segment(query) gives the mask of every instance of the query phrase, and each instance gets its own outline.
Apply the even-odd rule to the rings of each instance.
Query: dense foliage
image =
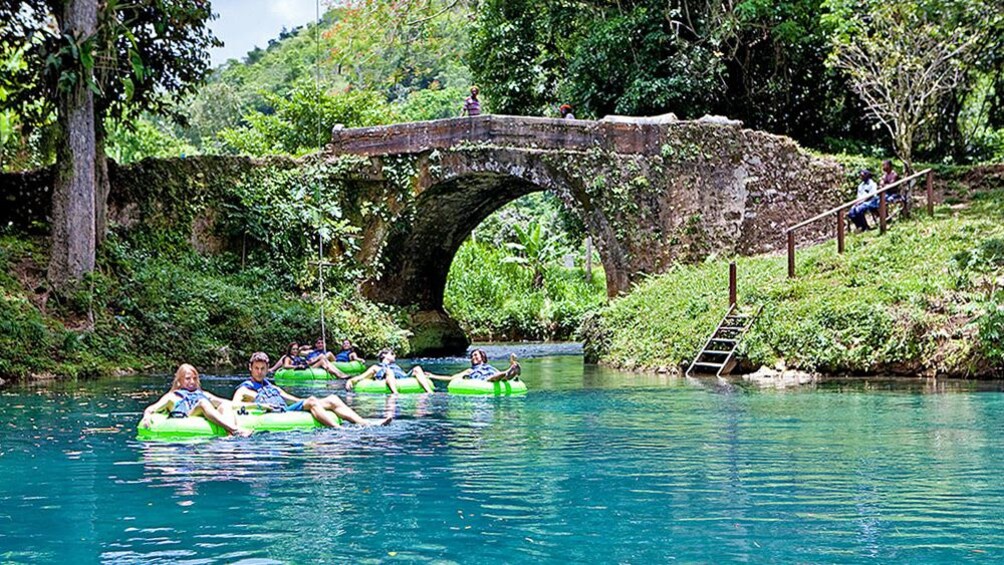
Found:
[[[926,35],[937,36],[971,29],[972,55],[954,60],[960,82],[924,110],[913,141],[918,158],[960,162],[995,159],[1004,149],[1004,6],[968,0],[898,0],[894,3],[835,0],[742,1],[730,3],[640,0],[613,3],[600,0],[485,1],[417,0],[354,0],[337,4],[316,24],[281,31],[277,38],[218,68],[205,85],[178,107],[159,99],[154,115],[133,110],[110,134],[112,144],[144,145],[124,138],[124,126],[157,137],[151,155],[198,152],[304,153],[322,145],[335,123],[352,126],[456,116],[469,85],[479,83],[486,109],[499,113],[557,115],[558,104],[571,103],[578,117],[600,117],[611,113],[640,115],[673,112],[688,119],[712,112],[743,120],[748,126],[794,137],[804,145],[828,151],[850,151],[889,156],[896,147],[893,139],[871,121],[868,106],[854,91],[847,72],[826,62],[843,47],[864,37],[853,26],[902,5],[927,15]],[[0,136],[6,169],[36,166],[54,158],[44,137],[47,109],[24,104],[0,114]],[[19,74],[34,66],[18,43],[0,39],[0,63]],[[0,80],[0,100],[11,95],[22,81]],[[184,128],[164,121],[156,112],[184,117]],[[129,80],[113,84],[124,97]]]
[[[319,301],[290,293],[271,269],[262,267],[239,269],[225,259],[208,259],[182,247],[171,255],[112,236],[103,247],[98,269],[79,292],[58,301],[36,296],[12,272],[27,276],[46,258],[42,242],[10,237],[0,238],[0,349],[0,375],[22,377],[32,374],[51,374],[65,376],[97,376],[130,369],[165,370],[183,361],[205,367],[217,365],[241,367],[252,351],[263,350],[276,358],[290,340],[311,340],[319,334]],[[353,337],[366,352],[391,344],[406,351],[407,341],[392,315],[345,292],[327,296],[326,309],[328,338]]]
[[[525,339],[540,340],[571,339],[583,315],[606,304],[606,283],[598,258],[593,256],[594,265],[590,274],[585,272],[586,252],[583,246],[584,228],[552,195],[538,192],[511,203],[486,220],[461,247],[453,261],[444,295],[444,306],[471,338],[479,340]]]

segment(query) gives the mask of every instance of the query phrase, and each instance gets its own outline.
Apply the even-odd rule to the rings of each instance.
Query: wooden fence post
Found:
[[[843,253],[845,248],[845,212],[843,208],[837,212],[837,231],[838,253]]]
[[[733,260],[729,266],[729,300],[730,306],[737,304],[737,287],[736,264]]]
[[[928,171],[926,178],[926,187],[927,207],[929,216],[934,216],[933,188],[933,171]]]
[[[795,246],[794,231],[788,231],[787,234],[788,262],[788,278],[795,278]]]
[[[884,234],[887,230],[887,208],[886,193],[882,192],[879,196],[879,212],[880,234]]]

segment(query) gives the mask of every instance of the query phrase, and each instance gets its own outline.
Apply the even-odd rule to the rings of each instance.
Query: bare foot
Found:
[[[521,374],[521,367],[517,361],[517,357],[514,353],[510,353],[510,365],[509,369],[505,373],[504,380],[510,380],[517,377]]]
[[[253,431],[241,428],[239,428],[231,433],[232,436],[241,437],[247,437],[251,436]]]
[[[385,426],[390,424],[393,420],[393,416],[388,416],[382,420],[377,424],[380,426]]]
[[[346,391],[352,391],[354,386],[353,381],[350,380],[346,381],[345,386]]]

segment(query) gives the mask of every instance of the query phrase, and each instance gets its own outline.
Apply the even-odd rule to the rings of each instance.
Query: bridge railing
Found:
[[[934,212],[933,185],[933,170],[928,168],[890,184],[882,188],[874,194],[847,202],[804,221],[789,227],[785,231],[787,242],[788,278],[795,278],[795,235],[798,230],[823,219],[836,215],[837,251],[843,254],[845,247],[846,210],[857,204],[867,201],[877,195],[879,199],[879,215],[880,233],[884,234],[887,228],[887,201],[886,194],[889,190],[898,188],[923,176],[926,177],[926,203],[928,214],[933,216]],[[904,214],[908,217],[911,204],[911,199],[908,189],[904,203]]]

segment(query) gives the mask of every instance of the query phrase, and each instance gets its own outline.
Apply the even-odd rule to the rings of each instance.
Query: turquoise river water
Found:
[[[569,562],[573,563],[754,562],[988,562],[1004,560],[1004,435],[1004,397],[998,383],[927,383],[923,381],[837,381],[801,390],[777,391],[703,381],[620,374],[582,364],[580,356],[528,358],[523,374],[532,391],[524,397],[480,398],[434,394],[399,398],[350,394],[347,401],[368,418],[392,411],[398,418],[386,428],[357,427],[180,444],[136,442],[134,429],[142,408],[167,389],[168,377],[136,377],[0,389],[0,563],[75,562],[139,563],[410,562],[467,563]],[[228,396],[241,377],[205,377],[204,388]],[[338,383],[289,388],[299,394],[344,393]],[[431,362],[437,373],[462,369],[462,360]]]

